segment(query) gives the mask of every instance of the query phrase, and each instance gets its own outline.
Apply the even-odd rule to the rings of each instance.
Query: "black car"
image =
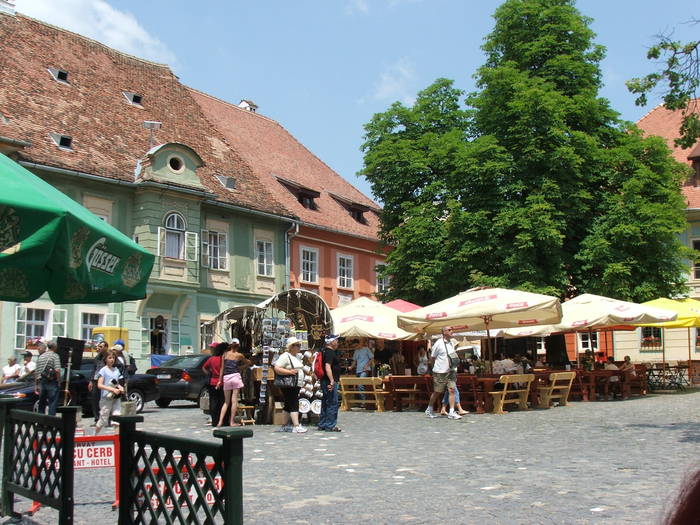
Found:
[[[189,400],[196,401],[201,408],[203,400],[209,396],[207,388],[209,376],[202,368],[207,359],[212,356],[208,354],[200,354],[175,357],[165,362],[163,366],[149,369],[146,374],[156,377],[160,397],[155,401],[159,407],[165,408],[174,400]]]
[[[83,359],[81,369],[71,370],[70,391],[70,404],[80,406],[84,415],[88,416],[92,414],[91,394],[88,389],[88,385],[92,376],[94,363],[92,359]],[[158,391],[155,378],[146,374],[136,374],[129,377],[126,385],[127,389],[128,400],[135,402],[137,412],[141,412],[146,402],[158,399]],[[34,380],[32,375],[26,375],[15,383],[0,386],[0,394],[11,395],[20,400],[17,408],[32,410],[38,410],[38,396],[34,390]],[[65,381],[61,381],[59,398],[59,406],[64,405],[65,395]]]

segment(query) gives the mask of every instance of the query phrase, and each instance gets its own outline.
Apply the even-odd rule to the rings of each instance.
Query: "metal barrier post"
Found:
[[[62,434],[63,438],[61,441],[62,470],[61,474],[61,506],[63,510],[59,514],[59,525],[69,525],[73,523],[73,517],[74,499],[73,495],[74,487],[74,470],[73,466],[74,456],[74,440],[76,425],[76,418],[79,407],[73,406],[63,406],[57,408],[57,412],[61,415],[62,423]]]
[[[224,466],[225,515],[225,524],[230,525],[239,525],[243,523],[243,505],[242,496],[243,492],[242,475],[243,451],[243,439],[254,435],[252,429],[244,428],[229,428],[214,429],[213,435],[222,439]]]
[[[119,483],[119,498],[120,502],[131,502],[134,497],[133,490],[131,485],[130,478],[136,467],[133,460],[133,445],[134,439],[133,435],[136,431],[136,424],[144,421],[143,416],[113,416],[112,420],[119,423],[119,446],[120,450]],[[119,518],[118,523],[121,525],[131,525],[133,522],[129,505],[119,505]]]
[[[9,411],[19,400],[8,397],[0,398],[0,447],[2,447],[2,453],[3,469],[0,508],[0,514],[6,516],[11,514],[14,518],[18,515],[14,511],[14,496],[10,491],[6,490],[6,484],[10,477],[10,473],[14,467],[11,464],[12,444],[14,440],[12,432],[12,426],[9,422]]]

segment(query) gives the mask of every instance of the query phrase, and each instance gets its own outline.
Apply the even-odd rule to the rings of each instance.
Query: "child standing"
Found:
[[[124,389],[118,381],[123,378],[120,371],[115,365],[117,357],[117,351],[112,348],[107,353],[105,357],[105,366],[100,369],[98,373],[98,388],[101,392],[100,404],[100,416],[95,427],[95,436],[99,433],[103,427],[107,425],[111,415],[118,415],[120,410],[120,396],[124,393]]]

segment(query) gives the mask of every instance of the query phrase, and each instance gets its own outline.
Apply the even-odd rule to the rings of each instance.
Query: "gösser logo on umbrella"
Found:
[[[3,190],[0,196],[0,300],[30,302],[47,292],[53,302],[58,304],[118,302],[143,298],[155,256],[66,195],[5,156],[0,153],[0,180]]]

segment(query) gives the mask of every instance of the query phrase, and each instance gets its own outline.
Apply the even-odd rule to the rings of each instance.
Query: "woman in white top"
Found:
[[[416,358],[414,363],[416,370],[417,375],[423,375],[427,374],[429,369],[428,362],[428,358],[425,346],[424,345],[420,345],[417,350]]]
[[[282,376],[289,375],[297,375],[296,387],[281,388],[284,398],[284,403],[285,423],[280,430],[286,432],[302,433],[307,432],[306,428],[300,425],[299,420],[298,406],[299,402],[299,392],[304,380],[303,365],[303,361],[298,357],[301,347],[301,342],[295,337],[291,337],[287,340],[286,351],[279,356],[275,363],[274,368],[275,374]]]
[[[99,434],[102,428],[108,424],[110,416],[120,412],[120,397],[125,392],[119,381],[123,377],[121,371],[116,367],[117,351],[113,348],[107,352],[105,359],[105,366],[99,370],[97,386],[101,392],[100,407],[100,416],[95,426],[95,435]]]

